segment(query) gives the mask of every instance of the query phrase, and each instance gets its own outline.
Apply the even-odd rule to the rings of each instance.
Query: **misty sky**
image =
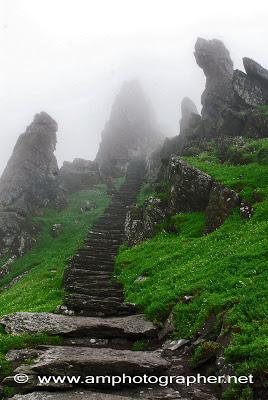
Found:
[[[0,0],[0,173],[5,166],[18,136],[32,120],[35,113],[46,110],[59,124],[57,153],[59,164],[64,160],[71,160],[76,157],[94,159],[100,140],[100,134],[109,115],[112,102],[123,81],[134,78],[139,79],[152,102],[159,122],[165,135],[172,136],[178,133],[180,102],[184,96],[192,97],[200,110],[200,98],[205,82],[203,74],[195,62],[193,51],[196,38],[200,36],[208,39],[217,38],[223,40],[230,51],[236,68],[242,68],[242,56],[248,56],[268,67],[267,41],[268,35],[268,6],[266,0],[248,1],[233,0],[224,2],[204,0],[197,1],[163,0]]]

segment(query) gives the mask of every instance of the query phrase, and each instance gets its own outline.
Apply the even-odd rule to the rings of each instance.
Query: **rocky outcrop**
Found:
[[[268,104],[268,71],[259,64],[253,60],[248,57],[243,58],[243,62],[246,74],[239,70],[235,70],[233,78],[233,87],[236,94],[242,103],[244,107],[256,107],[260,105]]]
[[[169,212],[172,214],[180,212],[187,212],[204,210],[208,203],[213,180],[210,176],[191,166],[187,163],[179,158],[180,157],[172,157],[168,166],[168,179],[171,186],[169,196]]]
[[[0,182],[0,255],[8,251],[14,254],[21,254],[32,245],[37,229],[28,221],[28,217],[33,215],[40,208],[45,206],[51,201],[56,199],[58,194],[58,174],[59,172],[54,152],[56,144],[56,138],[57,124],[47,113],[41,112],[35,116],[33,121],[19,138],[16,144],[12,155],[8,162],[7,166],[2,175]]]
[[[180,121],[180,135],[182,135],[186,137],[190,135],[195,135],[195,129],[199,126],[201,118],[198,112],[197,108],[195,104],[189,97],[185,97],[182,101],[181,106],[181,115],[182,117]]]
[[[240,207],[240,215],[244,218],[251,218],[254,212],[251,206],[245,201],[234,191],[213,180],[213,178],[207,174],[190,165],[178,156],[172,156],[168,164],[162,168],[160,178],[170,183],[166,186],[165,201],[155,198],[148,199],[141,207],[134,206],[129,211],[126,218],[125,231],[128,245],[132,246],[154,236],[157,231],[157,225],[162,223],[174,214],[201,211],[205,211],[205,220],[204,233],[210,233],[219,228],[230,215],[235,208]],[[162,191],[161,184],[158,185]],[[166,229],[172,229],[172,226]]]
[[[26,132],[21,135],[16,144],[11,157],[1,177],[0,184],[0,207],[18,212],[22,215],[32,211],[36,207],[40,207],[45,206],[50,199],[55,197],[55,182],[59,171],[54,153],[56,145],[56,138],[57,124],[48,114],[41,112],[35,116],[33,122],[27,127]]]
[[[98,164],[95,162],[82,159],[74,159],[74,162],[64,162],[59,172],[59,181],[62,186],[68,193],[72,193],[81,190],[89,189],[96,184],[100,183],[101,179]]]
[[[258,106],[268,104],[268,71],[252,59],[244,58],[243,61],[246,73],[239,70],[233,71],[233,64],[228,51],[222,42],[215,39],[211,40],[207,40],[199,38],[196,43],[195,48],[195,56],[197,63],[203,70],[206,77],[206,88],[202,96],[201,101],[203,106],[201,114],[203,119],[199,121],[196,119],[192,121],[192,125],[188,131],[188,136],[203,136],[207,137],[224,136],[247,136],[262,137],[267,136],[267,131],[263,128],[265,117],[260,118],[260,113]]]
[[[206,136],[215,136],[217,133],[217,125],[222,109],[228,107],[232,107],[234,101],[233,96],[232,78],[233,74],[233,64],[229,52],[221,41],[216,39],[208,40],[200,38],[199,37],[195,45],[195,50],[194,54],[198,65],[202,68],[206,77],[206,87],[201,98],[201,102],[203,107],[201,112],[203,124],[204,132]]]
[[[124,83],[113,105],[110,117],[102,133],[102,138],[96,160],[99,164],[102,175],[107,176],[122,174],[125,170],[127,165],[130,160],[136,157],[145,158],[161,141],[162,137],[156,126],[156,122],[149,103],[140,85],[136,80]]]
[[[142,206],[131,206],[126,216],[125,229],[126,240],[129,246],[133,246],[143,241],[152,237],[156,234],[157,228],[157,224],[162,222],[166,216],[165,212],[161,204],[161,200],[157,198],[151,197],[146,200]]]
[[[259,105],[263,105],[266,104],[266,101],[262,88],[257,84],[255,79],[251,79],[248,75],[243,72],[239,70],[235,70],[233,78],[233,88],[239,99],[245,106],[251,107],[255,107]]]
[[[223,223],[230,214],[233,209],[241,205],[242,200],[238,194],[232,190],[216,182],[214,182],[209,195],[209,201],[206,208],[205,219],[205,233],[209,233],[213,231],[223,224]]]
[[[67,316],[49,313],[41,313],[19,312],[14,314],[5,316],[0,320],[0,324],[4,327],[5,331],[14,335],[46,333],[49,335],[58,335],[72,337],[110,338],[127,338],[137,340],[141,338],[151,338],[155,336],[157,331],[156,327],[150,322],[145,320],[143,315],[137,314],[124,317],[106,318]]]

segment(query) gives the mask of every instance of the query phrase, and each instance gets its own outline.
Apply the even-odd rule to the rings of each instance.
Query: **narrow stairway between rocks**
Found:
[[[133,161],[128,168],[125,182],[119,191],[114,195],[110,205],[99,219],[92,230],[88,234],[83,247],[79,249],[66,271],[64,281],[64,287],[68,294],[65,300],[65,313],[73,313],[88,316],[101,316],[126,315],[134,311],[132,306],[123,303],[123,293],[120,284],[113,278],[114,270],[114,259],[123,240],[124,236],[124,224],[126,216],[127,207],[134,202],[143,179],[144,173],[144,164],[140,161]]]

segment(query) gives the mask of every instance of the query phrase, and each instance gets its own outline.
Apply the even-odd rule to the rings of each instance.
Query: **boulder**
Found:
[[[95,162],[76,158],[73,162],[69,162],[65,161],[62,166],[59,172],[59,180],[61,185],[67,192],[71,193],[92,188],[96,184],[101,183],[101,179],[98,164]]]
[[[227,218],[232,210],[237,207],[241,205],[241,199],[237,193],[230,189],[225,187],[217,182],[214,182],[210,193],[209,202],[205,214],[205,233],[209,233],[213,231],[223,224],[223,223]]]
[[[159,131],[150,104],[145,95],[138,81],[130,81],[124,83],[112,107],[110,118],[105,127],[102,133],[102,140],[95,160],[99,163],[101,172],[104,177],[120,175],[125,172],[128,162],[134,158],[145,158],[151,151],[155,149],[162,140],[162,136]]]
[[[125,228],[126,240],[129,246],[133,246],[138,244],[145,240],[150,238],[154,236],[157,230],[157,224],[163,221],[166,215],[164,210],[161,205],[162,203],[160,199],[152,197],[146,200],[142,206],[134,206],[130,207],[127,213],[125,224]]]
[[[19,312],[14,314],[5,316],[0,320],[0,324],[4,327],[6,332],[14,335],[27,334],[35,334],[45,332],[50,335],[58,335],[72,337],[78,337],[89,336],[95,338],[125,338],[138,339],[144,337],[153,337],[157,331],[156,327],[150,322],[145,320],[142,314],[131,315],[126,317],[110,318],[84,317],[73,317],[49,313],[41,313]]]
[[[205,209],[208,203],[211,189],[213,182],[212,178],[205,173],[193,167],[178,157],[174,156],[170,160],[168,167],[168,179],[171,186],[169,200],[169,212],[173,214],[181,212],[185,212],[200,211]]]
[[[51,233],[53,237],[58,237],[61,233],[63,229],[63,228],[62,224],[53,224],[51,229]]]
[[[216,39],[208,40],[200,38],[199,37],[195,45],[195,50],[194,54],[198,65],[202,68],[206,77],[206,88],[202,95],[201,102],[203,107],[201,113],[204,126],[204,132],[206,136],[213,136],[217,135],[217,125],[219,117],[223,108],[232,106],[234,102],[234,94],[232,85],[233,65],[229,52],[221,41]]]
[[[0,268],[0,279],[2,278],[10,272],[11,267],[14,262],[16,258],[17,257],[13,256],[9,258]]]

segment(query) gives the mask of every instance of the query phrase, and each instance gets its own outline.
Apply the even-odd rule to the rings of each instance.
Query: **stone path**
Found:
[[[127,207],[134,202],[142,181],[144,173],[144,166],[137,162],[131,165],[127,173],[125,182],[118,193],[115,194],[110,205],[99,219],[92,230],[88,234],[83,247],[79,249],[66,271],[64,279],[64,287],[68,294],[65,300],[65,305],[68,309],[63,312],[89,316],[102,316],[127,315],[134,312],[133,306],[124,304],[123,301],[123,294],[121,285],[113,278],[114,270],[114,259],[123,240],[124,236],[124,226],[127,209]]]
[[[91,400],[108,399],[121,400],[140,397],[140,393],[136,388],[126,389],[122,387],[120,393],[109,388],[98,385],[95,389],[102,392],[94,392],[94,385],[89,388],[83,385],[53,383],[46,385],[38,383],[38,375],[82,376],[111,375],[121,375],[125,373],[131,376],[144,374],[153,375],[163,374],[169,366],[169,362],[162,358],[158,351],[132,351],[133,343],[138,340],[154,340],[157,336],[157,330],[151,322],[145,320],[141,314],[135,314],[135,305],[124,304],[122,287],[114,278],[114,259],[124,238],[124,223],[128,206],[134,202],[144,176],[144,166],[137,162],[131,165],[126,174],[126,181],[118,192],[113,195],[112,202],[87,236],[83,247],[79,249],[66,270],[64,278],[64,288],[67,294],[64,305],[55,314],[47,313],[17,313],[5,317],[0,321],[6,331],[14,335],[19,335],[24,333],[33,334],[44,332],[50,335],[60,335],[63,340],[62,346],[41,346],[31,349],[13,350],[8,353],[7,358],[13,365],[13,375],[4,380],[5,385],[13,386],[18,393],[13,399],[37,400],[46,399],[87,399]],[[20,373],[27,374],[29,379],[26,384],[16,384],[13,376]]]
[[[153,350],[158,342],[157,329],[151,322],[144,319],[143,315],[135,313],[135,305],[124,304],[122,287],[114,278],[114,259],[124,238],[124,224],[128,205],[134,202],[143,178],[144,168],[140,163],[133,163],[128,170],[125,183],[113,197],[111,204],[89,233],[82,248],[78,250],[66,270],[64,278],[64,286],[66,293],[65,303],[54,313],[42,313],[20,312],[3,317],[0,323],[7,332],[14,335],[46,333],[50,335],[59,335],[62,339],[61,346],[39,346],[32,348],[11,351],[6,355],[13,368],[13,374],[5,378],[3,384],[14,388],[15,393],[14,400],[128,400],[134,399],[157,400],[169,399],[192,400],[217,400],[210,393],[194,389],[190,392],[189,388],[163,387],[156,385],[135,385],[119,384],[114,387],[108,384],[87,383],[86,377],[107,376],[121,376],[125,374],[132,377],[167,375],[181,373],[183,367],[175,356],[175,371],[173,360],[162,358],[162,350]],[[56,376],[80,377],[79,383],[71,381],[43,383],[37,377]],[[151,342],[150,351],[133,351],[133,344],[137,341]],[[29,377],[26,383],[16,383],[13,378],[18,374],[25,374]]]

